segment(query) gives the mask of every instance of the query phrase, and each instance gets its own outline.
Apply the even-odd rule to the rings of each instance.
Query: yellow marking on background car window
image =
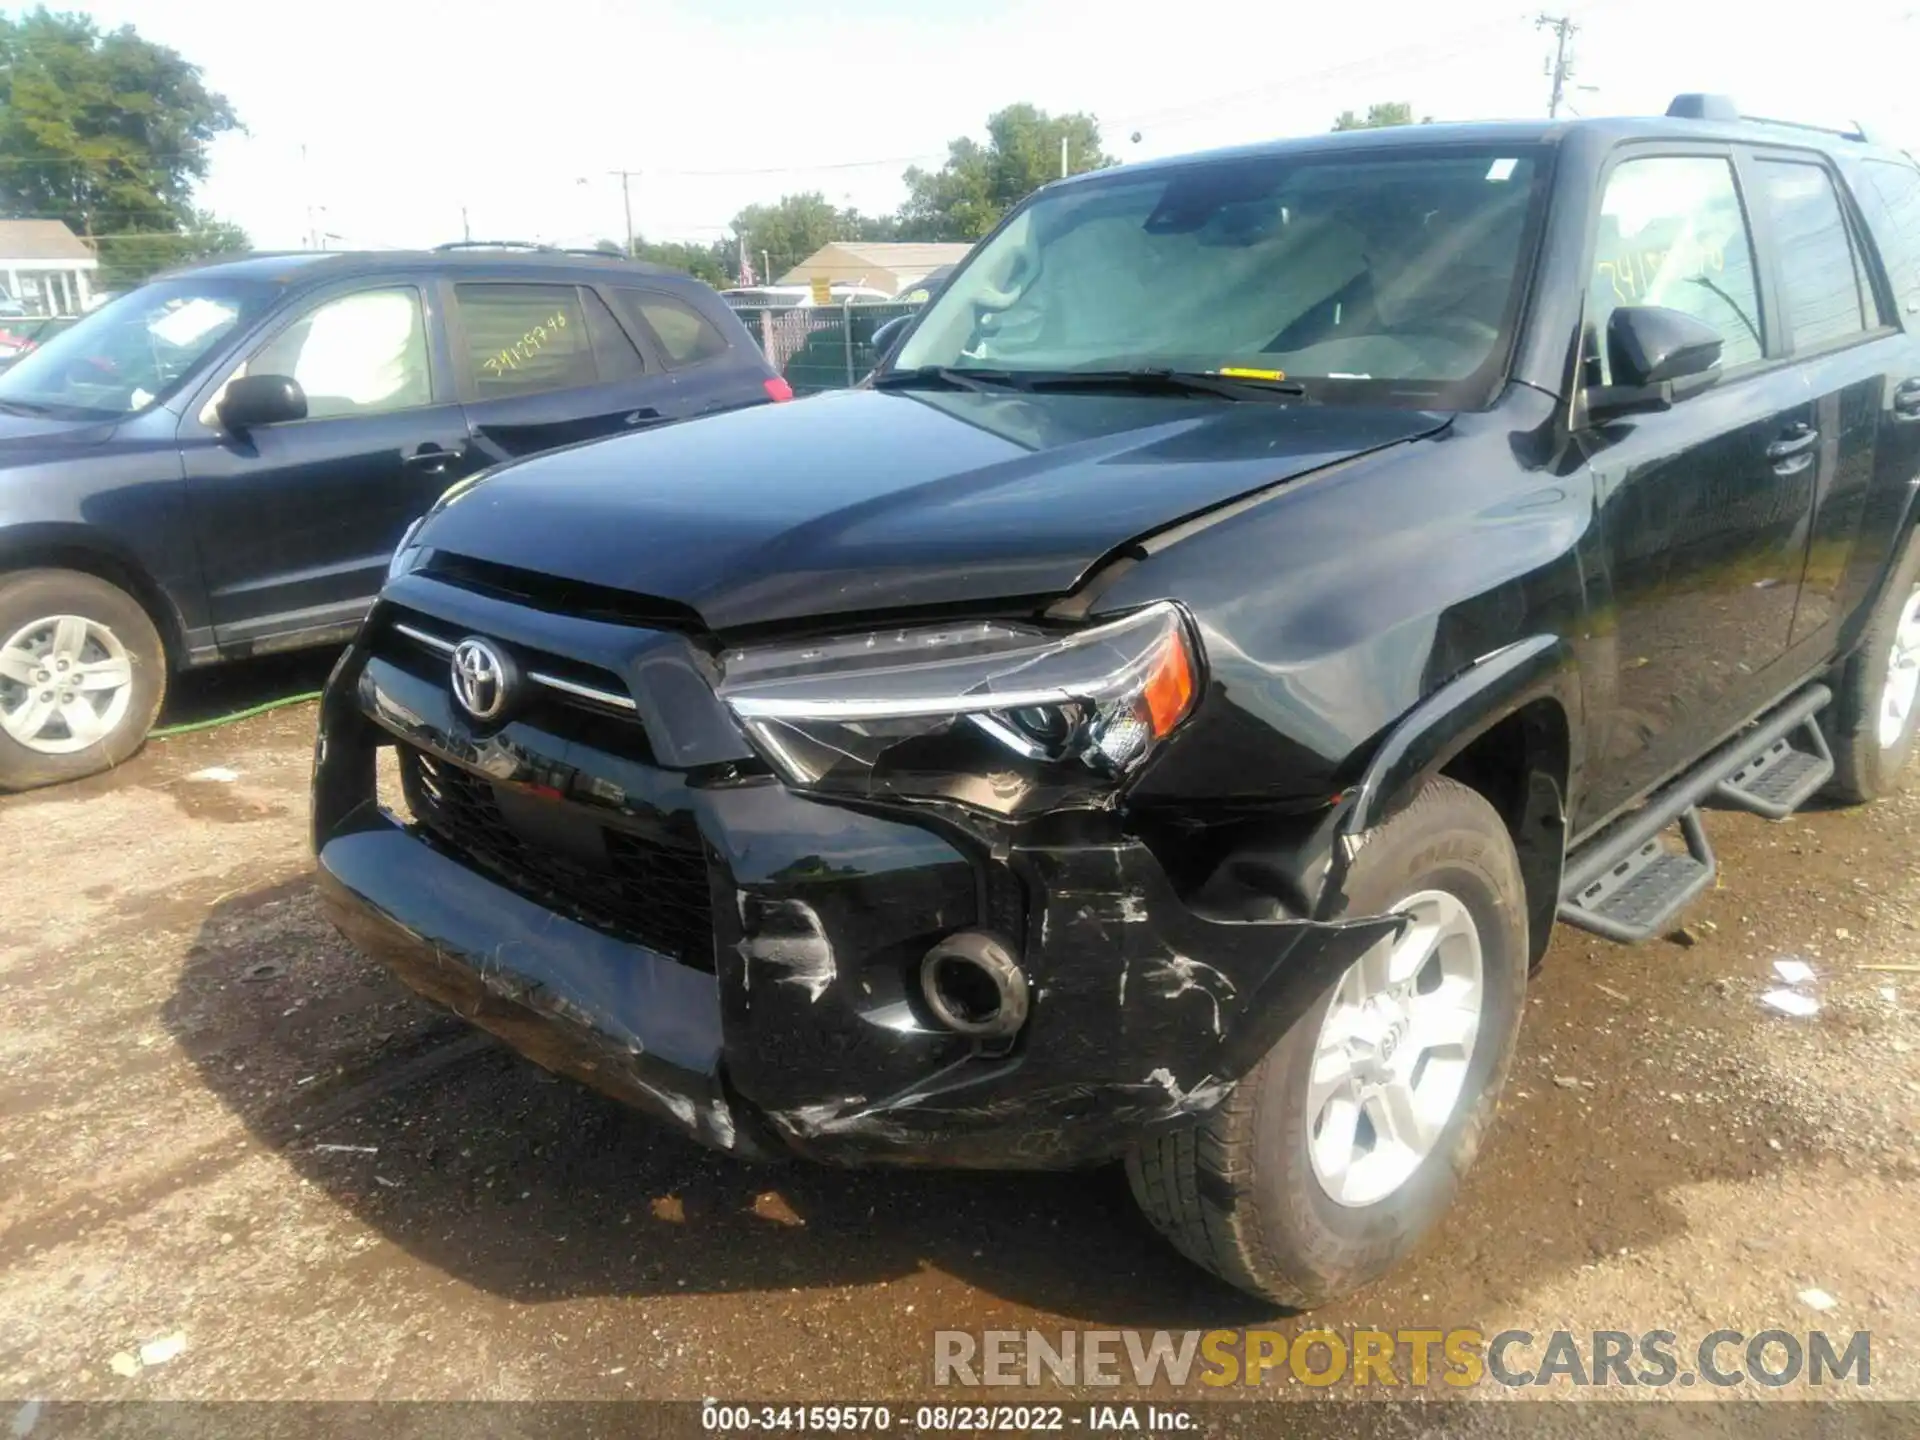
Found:
[[[550,336],[567,327],[567,318],[564,311],[556,311],[545,323],[536,325],[517,342],[482,361],[482,366],[492,378],[498,378],[508,371],[519,369],[522,362],[529,360],[544,348]]]
[[[1270,381],[1281,381],[1286,378],[1283,371],[1242,367],[1223,367],[1215,373],[1223,377],[1256,379]]]

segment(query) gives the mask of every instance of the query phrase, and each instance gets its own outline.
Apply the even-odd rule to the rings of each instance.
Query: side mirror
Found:
[[[1589,387],[1583,394],[1587,422],[1594,425],[1632,414],[1665,411],[1675,400],[1706,388],[1716,382],[1723,340],[1716,330],[1685,313],[1656,305],[1617,308],[1609,318],[1606,340],[1612,385]]]
[[[229,431],[240,434],[257,427],[306,419],[308,412],[307,397],[298,382],[288,376],[264,374],[238,377],[229,382],[217,410],[220,421]]]
[[[1606,340],[1609,365],[1615,386],[1642,388],[1706,373],[1718,366],[1723,342],[1717,330],[1682,312],[1661,306],[1636,306],[1616,308],[1609,319]]]
[[[878,359],[884,359],[891,348],[914,318],[912,313],[895,317],[879,325],[872,334],[871,343]]]

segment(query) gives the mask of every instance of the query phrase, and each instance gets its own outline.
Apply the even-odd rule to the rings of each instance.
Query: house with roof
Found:
[[[843,241],[828,243],[780,277],[780,285],[808,285],[821,277],[835,284],[862,285],[897,297],[934,271],[957,264],[973,247],[967,243],[857,242]]]
[[[59,220],[29,219],[0,219],[0,288],[29,313],[41,315],[72,315],[84,312],[93,296],[99,263],[93,249]]]

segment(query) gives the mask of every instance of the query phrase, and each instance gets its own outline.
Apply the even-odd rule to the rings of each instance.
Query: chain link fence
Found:
[[[734,311],[779,373],[788,381],[797,396],[854,386],[870,372],[881,358],[872,342],[873,332],[890,320],[917,312],[917,303],[847,301],[827,306],[734,305]]]

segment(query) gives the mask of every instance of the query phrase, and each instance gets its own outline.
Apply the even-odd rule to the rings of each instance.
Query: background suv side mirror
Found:
[[[288,376],[264,374],[238,377],[229,382],[217,409],[222,424],[231,432],[242,433],[256,427],[305,419],[308,413],[307,397],[298,382]]]
[[[1716,330],[1686,313],[1660,306],[1622,306],[1613,311],[1607,324],[1606,345],[1612,385],[1588,387],[1583,396],[1588,423],[1600,423],[1623,416],[1668,409],[1674,400],[1710,386],[1717,378],[1723,339]]]

